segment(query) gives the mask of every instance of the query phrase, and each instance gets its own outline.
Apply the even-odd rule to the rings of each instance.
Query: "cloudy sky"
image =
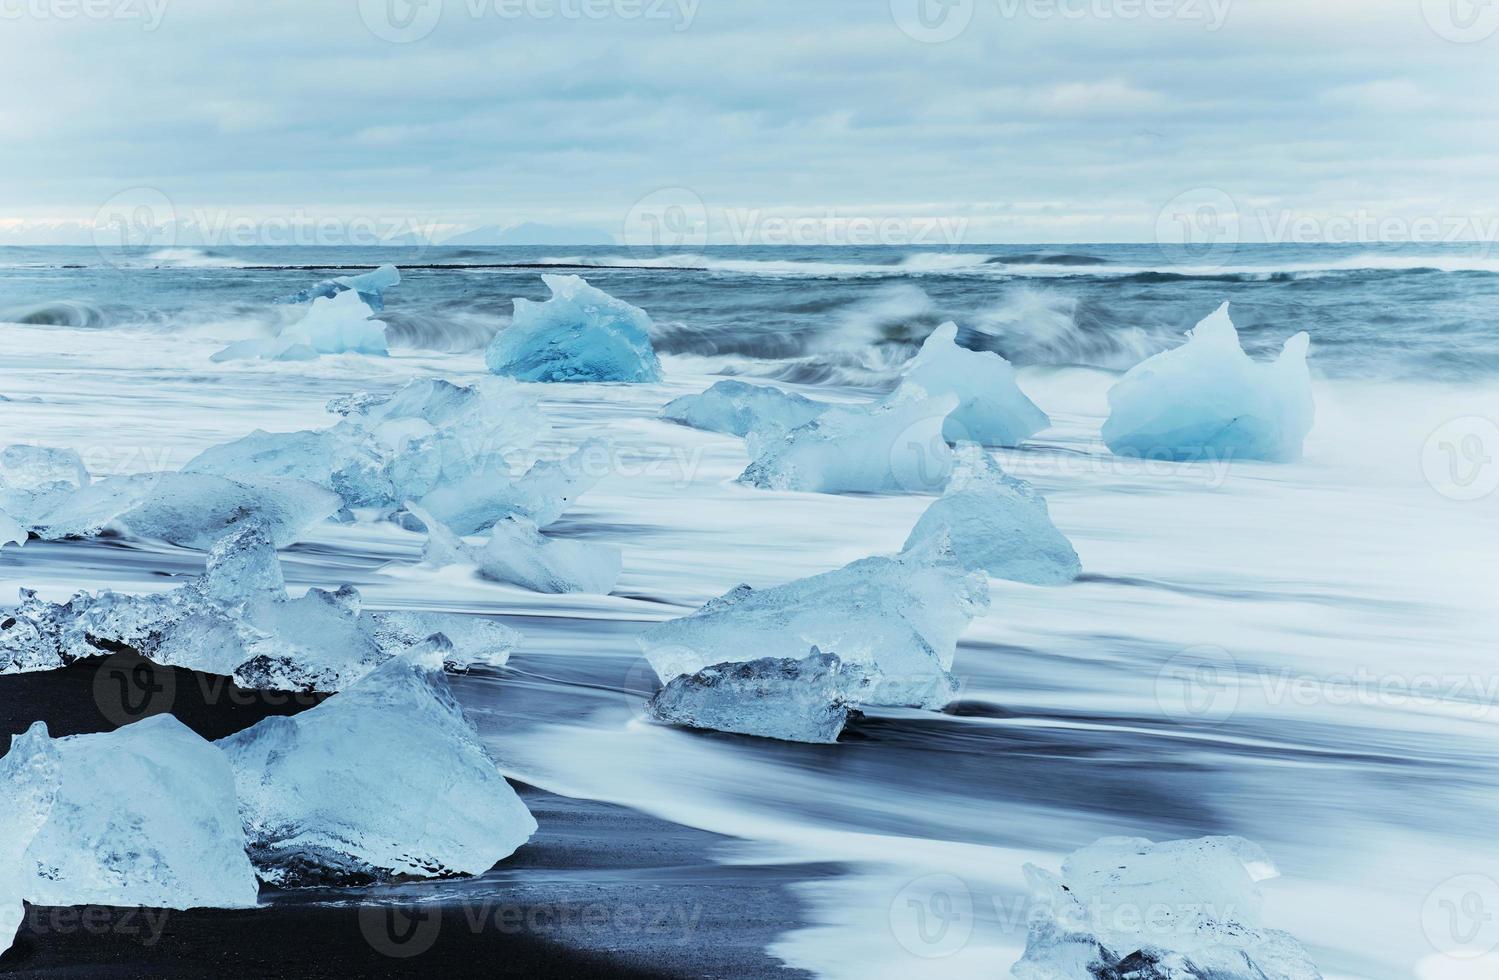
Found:
[[[664,222],[717,241],[768,240],[805,233],[1009,242],[1152,241],[1202,217],[1240,222],[1242,239],[1494,237],[1499,211],[1499,2],[1476,0],[440,0],[0,0],[0,121],[0,242],[46,241],[140,198],[200,226],[347,223],[443,236],[477,225],[531,222],[598,227],[626,240]]]

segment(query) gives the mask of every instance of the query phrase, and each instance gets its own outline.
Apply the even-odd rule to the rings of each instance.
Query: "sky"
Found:
[[[253,0],[0,0],[0,244],[87,241],[102,228],[170,223],[227,241],[279,244],[388,239],[411,232],[436,241],[480,226],[534,223],[635,243],[806,244],[1177,241],[1229,233],[1241,241],[1499,240],[1499,0]]]

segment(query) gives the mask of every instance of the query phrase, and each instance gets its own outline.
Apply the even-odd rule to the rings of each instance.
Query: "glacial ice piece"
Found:
[[[937,492],[946,484],[952,468],[952,454],[943,434],[944,420],[960,403],[953,393],[930,398],[918,386],[908,383],[885,399],[870,406],[833,406],[810,422],[779,437],[768,438],[760,447],[759,455],[737,480],[742,484],[770,490],[791,490],[830,493],[857,492]]]
[[[725,380],[716,383],[704,392],[680,397],[668,403],[661,411],[662,418],[698,429],[744,437],[755,436],[762,439],[783,434],[813,421],[831,406],[766,385],[753,385],[735,380]]]
[[[320,355],[317,350],[305,343],[284,337],[249,339],[235,342],[210,356],[212,362],[219,363],[236,360],[304,361],[317,359]]]
[[[7,515],[15,523],[26,527],[41,513],[90,483],[90,477],[78,453],[68,450],[17,443],[0,451],[0,526],[0,536],[8,533],[14,539],[15,531],[3,522]],[[25,537],[23,531],[19,541],[24,543]]]
[[[152,472],[95,481],[62,498],[31,521],[30,530],[45,540],[93,536],[110,526],[117,526],[136,536],[163,540],[185,547],[206,549],[223,533],[252,521],[263,525],[280,547],[298,540],[306,529],[338,512],[342,504],[337,495],[301,480],[281,479],[233,480],[210,474],[170,472]]]
[[[553,295],[542,304],[516,297],[511,325],[498,333],[486,352],[486,364],[491,372],[533,382],[653,382],[661,379],[661,366],[650,340],[651,320],[644,311],[609,295],[574,275],[543,275],[543,280]]]
[[[23,864],[23,857],[35,836],[48,819],[56,797],[60,779],[61,762],[44,723],[36,722],[25,734],[13,736],[7,755],[0,759],[0,955],[10,948],[24,915],[23,903],[30,879]]]
[[[866,704],[941,706],[953,693],[950,671],[958,637],[977,613],[989,606],[988,582],[984,573],[969,571],[959,563],[944,537],[894,557],[870,557],[829,572],[759,591],[743,584],[688,615],[645,630],[638,641],[662,682],[712,666],[762,658],[802,660],[811,646],[836,651],[844,665],[857,665],[879,675],[864,698]]]
[[[546,537],[539,532],[535,523],[524,517],[512,514],[495,523],[488,541],[475,555],[480,575],[493,580],[512,584],[541,593],[586,593],[606,595],[612,591],[621,574],[622,558],[620,550],[611,545]]]
[[[1025,869],[1038,915],[1032,917],[1025,956],[1011,971],[1020,980],[1095,980],[1102,977],[1159,980],[1320,980],[1320,973],[1291,934],[1262,928],[1262,899],[1256,882],[1279,874],[1261,849],[1238,837],[1207,837],[1158,843],[1139,838],[1106,838],[1067,857],[1060,877],[1029,864]]]
[[[915,384],[932,396],[951,394],[960,398],[958,406],[947,418],[943,432],[949,442],[973,441],[992,446],[1015,446],[1048,426],[1051,420],[1018,388],[1013,367],[997,353],[967,350],[956,343],[957,325],[949,322],[940,326],[927,338],[918,354],[905,369],[905,382]]]
[[[1081,563],[1069,540],[1053,525],[1045,499],[1029,484],[1006,475],[981,446],[966,442],[956,450],[958,464],[945,495],[931,505],[918,521],[904,545],[908,551],[947,533],[957,559],[967,567],[981,569],[996,578],[1041,585],[1055,585],[1073,581],[1081,572]]]
[[[282,341],[304,345],[324,354],[349,353],[389,355],[385,322],[371,319],[374,311],[355,290],[347,290],[329,298],[315,297],[305,317],[284,329],[278,338]]]
[[[438,380],[414,380],[393,393],[352,395],[331,400],[328,409],[344,419],[332,428],[288,433],[258,432],[204,451],[188,463],[183,471],[210,473],[236,479],[251,477],[290,477],[306,480],[339,493],[347,507],[394,508],[406,499],[419,498],[441,486],[471,481],[470,494],[483,495],[515,482],[510,472],[510,457],[527,450],[551,431],[534,400],[514,383],[493,379],[469,387]]]
[[[21,604],[0,621],[0,674],[52,669],[84,658],[127,650],[160,664],[231,676],[246,689],[330,692],[348,686],[387,660],[412,648],[439,631],[457,644],[450,661],[456,670],[478,663],[503,664],[519,635],[501,624],[457,614],[362,611],[360,593],[348,585],[334,591],[312,589],[295,600],[287,596],[273,542],[259,525],[249,524],[220,539],[210,551],[204,576],[171,591],[138,596],[80,592],[64,605],[52,604],[23,589]]]
[[[250,854],[263,880],[286,886],[362,883],[409,876],[438,877],[481,874],[524,844],[537,829],[536,821],[493,763],[441,674],[447,640],[438,635],[410,654],[390,660],[349,689],[294,717],[273,717],[217,743],[234,769]]]
[[[560,460],[541,460],[519,477],[513,477],[499,467],[476,469],[463,477],[437,486],[419,500],[420,506],[459,535],[476,533],[511,515],[522,516],[541,528],[555,522],[577,497],[598,483],[603,474],[602,468],[593,464],[608,452],[602,440],[593,439],[585,443],[569,456]]]
[[[815,647],[805,659],[765,658],[746,662],[717,664],[688,675],[675,676],[648,704],[649,713],[658,720],[683,726],[799,742],[835,743],[851,711],[856,709],[871,678],[859,665],[844,665],[835,654],[824,654]]]
[[[618,548],[603,544],[550,538],[540,533],[534,522],[516,515],[505,517],[496,523],[484,546],[472,546],[415,503],[407,503],[407,509],[426,527],[428,538],[422,560],[436,567],[458,564],[473,564],[482,577],[543,593],[581,593],[606,594],[612,591],[621,573],[622,557]]]
[[[58,758],[59,781],[55,800],[46,820],[25,851],[21,871],[27,878],[24,897],[33,904],[51,906],[100,905],[182,909],[204,907],[254,907],[259,886],[245,851],[246,839],[238,818],[233,774],[224,755],[171,715],[157,715],[109,733],[74,736],[53,741]]]
[[[383,310],[383,291],[401,282],[399,271],[395,266],[387,264],[367,273],[357,275],[336,277],[321,281],[294,294],[277,300],[278,304],[291,305],[304,303],[317,298],[332,298],[344,291],[353,290],[374,311]]]
[[[24,526],[4,512],[0,510],[0,548],[7,544],[24,545],[29,536],[27,530]]]
[[[1226,303],[1191,330],[1185,345],[1156,355],[1131,369],[1107,394],[1112,412],[1102,428],[1103,440],[1115,455],[1186,461],[1246,459],[1286,462],[1299,460],[1304,441],[1314,422],[1315,406],[1307,363],[1309,338],[1305,331],[1288,338],[1278,359],[1267,364],[1254,361],[1241,349]]]

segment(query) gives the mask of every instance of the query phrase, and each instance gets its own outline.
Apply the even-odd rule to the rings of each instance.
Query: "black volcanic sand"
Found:
[[[726,839],[608,804],[559,797],[525,785],[516,785],[541,827],[530,843],[481,878],[344,890],[262,891],[262,907],[252,910],[162,910],[29,907],[12,949],[0,957],[0,975],[33,978],[443,976],[614,977],[799,975],[765,953],[766,945],[801,918],[788,884],[835,871],[832,867],[761,868],[717,865],[711,855]],[[317,699],[239,690],[222,678],[156,666],[122,653],[47,672],[0,676],[0,739],[43,719],[54,736],[109,730],[166,709],[207,738],[220,738],[268,716],[294,714]]]

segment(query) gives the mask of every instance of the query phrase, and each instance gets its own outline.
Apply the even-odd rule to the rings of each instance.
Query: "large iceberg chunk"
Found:
[[[1262,898],[1256,882],[1279,874],[1259,847],[1238,837],[1209,837],[1158,843],[1139,838],[1105,838],[1065,859],[1060,877],[1029,864],[1025,868],[1038,914],[1032,917],[1025,957],[1011,970],[1019,980],[1096,980],[1101,977],[1137,977],[1143,980],[1320,980],[1320,974],[1295,939],[1285,932],[1262,928]]]
[[[281,885],[348,884],[411,876],[430,877],[482,873],[523,845],[537,829],[536,821],[490,759],[441,673],[446,641],[437,636],[419,650],[386,663],[353,686],[311,710],[292,717],[274,717],[218,743],[234,770],[250,853],[262,879]]]
[[[59,778],[55,801],[24,855],[25,898],[34,904],[53,906],[96,905],[185,909],[201,907],[251,907],[256,905],[258,886],[245,850],[245,838],[238,816],[233,774],[223,754],[170,715],[157,715],[109,733],[75,736],[56,740]]]
[[[1070,542],[1053,524],[1045,499],[1028,484],[1005,474],[981,446],[968,442],[957,449],[958,464],[945,495],[930,506],[916,524],[906,542],[905,549],[919,548],[947,534],[954,554],[967,567],[981,569],[996,578],[1041,585],[1062,584],[1074,580],[1081,572],[1080,560]]]
[[[677,725],[800,742],[835,743],[851,711],[857,708],[870,681],[868,671],[856,665],[844,665],[835,654],[825,654],[814,648],[805,659],[766,658],[740,663],[724,663],[673,678],[647,705],[654,718]]]
[[[1288,338],[1277,361],[1258,364],[1242,350],[1226,303],[1196,326],[1183,346],[1155,355],[1129,371],[1108,393],[1111,412],[1101,431],[1109,450],[1119,455],[1187,461],[1246,459],[1289,462],[1300,458],[1304,441],[1313,426],[1315,407],[1307,361],[1310,337],[1304,332]]]
[[[959,405],[957,396],[950,394],[930,398],[915,384],[905,384],[892,395],[874,405],[833,406],[812,421],[784,435],[767,439],[759,448],[759,455],[739,477],[739,483],[764,489],[831,493],[854,492],[937,492],[948,482],[953,458],[943,435],[944,420]]]
[[[972,441],[995,446],[1014,446],[1048,426],[1049,418],[1018,388],[1013,367],[997,353],[973,351],[961,347],[956,343],[957,325],[949,322],[940,326],[927,338],[918,354],[906,367],[904,378],[934,396],[952,394],[960,399],[958,406],[946,419],[944,433],[949,442]]]
[[[401,280],[399,270],[393,265],[386,264],[368,273],[336,277],[321,281],[296,293],[275,301],[281,304],[300,304],[319,298],[332,298],[344,291],[352,290],[374,311],[383,310],[383,294],[385,290],[399,284]]]
[[[0,955],[10,947],[24,915],[23,903],[30,879],[24,866],[23,858],[33,839],[49,817],[60,782],[61,760],[44,724],[38,721],[26,734],[12,737],[8,754],[0,760]]]
[[[668,403],[661,411],[662,418],[695,428],[743,437],[754,436],[759,439],[782,434],[814,420],[832,406],[769,386],[748,384],[735,380],[725,380],[716,383],[704,392],[680,397]]]
[[[938,706],[947,702],[953,690],[949,674],[959,635],[989,602],[987,577],[962,567],[943,538],[894,557],[868,557],[837,570],[759,591],[744,584],[688,615],[645,630],[639,641],[649,662],[663,682],[716,665],[765,658],[802,660],[812,646],[836,652],[844,664],[857,665],[878,676],[865,697],[866,704]]]
[[[461,669],[475,663],[502,664],[519,636],[504,625],[453,614],[363,611],[359,592],[348,585],[332,592],[315,588],[295,600],[287,596],[273,542],[261,527],[251,524],[223,538],[210,551],[204,576],[172,591],[139,596],[80,592],[62,606],[48,602],[23,589],[21,605],[0,621],[0,674],[50,669],[84,658],[129,650],[161,664],[230,676],[247,689],[333,692],[351,684],[387,660],[412,648],[433,633],[442,632],[459,644],[452,665]]]
[[[74,451],[24,444],[10,445],[0,452],[0,547],[7,543],[24,544],[27,539],[29,526],[43,513],[90,483],[90,477],[80,457]]]
[[[320,353],[359,353],[383,356],[389,354],[385,322],[372,319],[374,311],[355,290],[347,290],[329,298],[321,297],[314,299],[306,315],[283,330],[279,337],[279,341],[304,345]]]
[[[484,546],[470,546],[432,515],[415,504],[408,504],[408,510],[427,527],[428,539],[423,559],[436,567],[455,564],[473,564],[481,576],[495,581],[512,584],[541,593],[582,593],[609,594],[621,575],[622,557],[618,548],[610,545],[550,538],[542,534],[534,523],[525,517],[510,515],[496,522]]]
[[[208,474],[169,472],[156,472],[109,478],[88,484],[56,500],[50,507],[32,517],[30,530],[45,540],[93,536],[108,527],[118,527],[131,534],[204,550],[223,533],[252,522],[263,526],[280,547],[298,540],[306,529],[336,514],[342,505],[337,495],[305,481],[289,479],[234,480]]]
[[[609,295],[574,275],[543,275],[543,280],[553,295],[542,304],[516,297],[511,325],[497,334],[486,353],[486,364],[493,373],[533,382],[653,382],[661,379],[661,366],[650,340],[651,320],[644,311]]]

